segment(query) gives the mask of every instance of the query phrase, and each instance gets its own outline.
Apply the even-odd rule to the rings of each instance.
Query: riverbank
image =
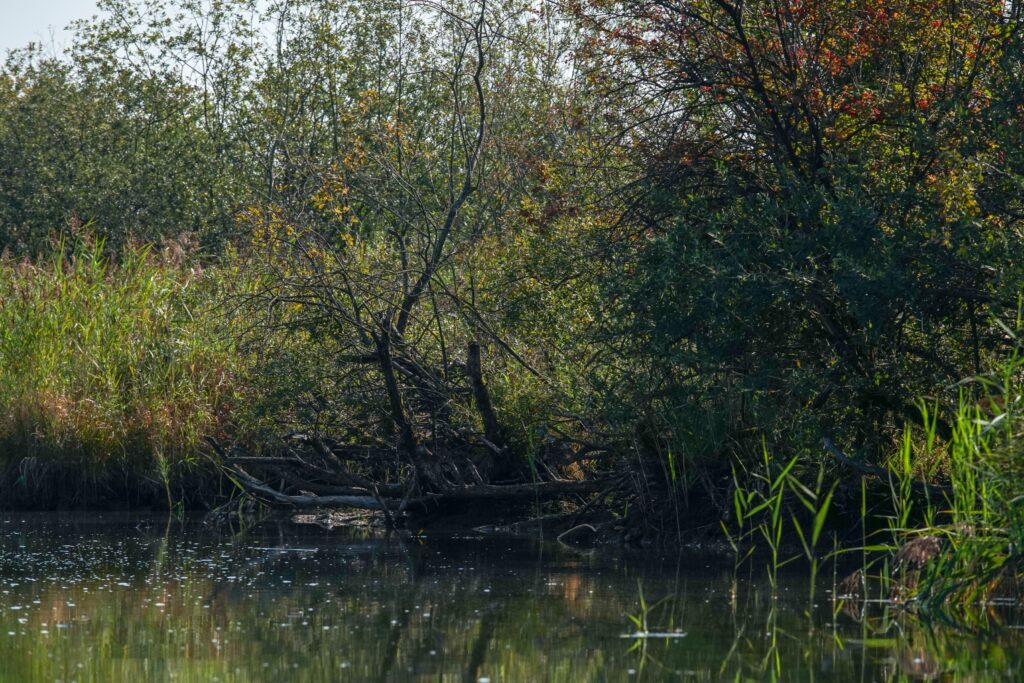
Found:
[[[827,439],[783,458],[765,442],[756,455],[739,448],[716,457],[677,457],[641,425],[616,423],[601,415],[563,417],[557,393],[537,382],[520,384],[523,363],[485,364],[481,347],[468,339],[467,365],[448,371],[444,410],[428,402],[441,390],[427,361],[396,344],[389,366],[403,373],[409,389],[389,406],[391,383],[381,381],[380,358],[369,357],[345,387],[323,373],[335,351],[316,337],[264,326],[256,337],[239,332],[257,321],[246,299],[261,286],[238,255],[210,265],[177,246],[128,246],[113,254],[99,241],[82,236],[57,244],[45,259],[0,262],[0,506],[6,509],[236,510],[242,498],[281,509],[375,509],[381,526],[442,529],[486,527],[512,534],[543,535],[581,548],[598,545],[727,548],[739,564],[753,552],[769,573],[794,560],[816,569],[825,557],[860,552],[865,573],[896,575],[898,551],[916,538],[927,538],[932,552],[914,567],[915,597],[931,601],[970,600],[1017,576],[1024,539],[1024,425],[1019,416],[1022,360],[1012,352],[988,373],[960,386],[953,409],[930,400],[920,404],[921,418],[892,440],[890,458],[873,463]],[[360,399],[352,387],[379,390]],[[576,370],[566,362],[559,368],[569,378]]]

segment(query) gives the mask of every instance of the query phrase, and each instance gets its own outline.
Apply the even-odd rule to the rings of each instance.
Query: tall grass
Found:
[[[954,419],[952,438],[943,447],[942,462],[949,485],[942,512],[914,534],[929,533],[941,538],[942,552],[923,568],[914,592],[915,600],[932,607],[955,603],[975,603],[997,598],[1020,599],[1021,573],[1024,568],[1024,428],[1022,390],[1024,386],[1024,357],[1016,351],[991,373],[973,380],[977,391],[962,390]],[[904,458],[911,458],[911,444],[904,444]]]
[[[169,502],[174,496],[171,490],[173,480],[196,464],[201,435],[221,431],[229,418],[235,385],[231,347],[217,335],[215,323],[204,315],[218,288],[215,278],[170,256],[171,251],[131,245],[112,257],[100,241],[78,238],[55,245],[51,254],[35,262],[0,260],[0,464],[7,473],[0,491],[0,500],[37,495],[40,487],[53,486],[43,474],[56,470],[73,473],[60,484],[80,490],[62,492],[61,498],[70,503],[85,495],[82,487],[110,477],[112,472],[132,472],[158,482]]]
[[[859,479],[860,548],[834,546],[832,557],[858,552],[862,564],[858,575],[870,578],[884,599],[914,604],[933,611],[956,605],[978,605],[1000,600],[1020,602],[1024,594],[1024,406],[1024,354],[1016,350],[987,373],[962,384],[955,405],[943,415],[952,428],[947,439],[937,437],[938,405],[921,403],[922,426],[905,428],[885,469]],[[811,486],[804,483],[809,474],[806,461],[798,456],[786,461],[773,461],[765,447],[760,468],[734,470],[733,519],[723,529],[736,554],[737,566],[756,554],[767,559],[766,574],[774,586],[779,568],[802,556],[811,569],[811,600],[821,557],[815,548],[826,529],[839,478],[828,484],[822,468]],[[794,538],[800,542],[796,551],[785,549]]]
[[[777,585],[778,569],[799,557],[806,559],[810,568],[809,600],[813,605],[821,555],[818,548],[831,507],[836,484],[825,487],[825,469],[819,466],[813,489],[805,484],[793,473],[800,461],[799,455],[782,464],[773,461],[766,446],[762,445],[763,471],[733,471],[733,498],[734,530],[723,521],[721,526],[735,554],[737,568],[759,547],[767,550],[766,574],[774,591]],[[788,536],[795,536],[799,541],[802,553],[788,557],[782,552]]]

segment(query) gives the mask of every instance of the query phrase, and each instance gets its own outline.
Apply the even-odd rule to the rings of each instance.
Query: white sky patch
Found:
[[[4,59],[9,50],[24,47],[31,42],[40,43],[45,51],[59,53],[69,42],[71,33],[67,31],[68,25],[75,20],[90,17],[97,12],[95,0],[0,0],[0,60]]]

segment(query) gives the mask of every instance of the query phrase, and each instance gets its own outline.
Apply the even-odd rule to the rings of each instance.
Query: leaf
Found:
[[[839,482],[837,480],[832,486],[822,502],[820,507],[815,516],[814,521],[814,525],[812,533],[812,545],[816,545],[822,531],[829,512],[833,496]]]

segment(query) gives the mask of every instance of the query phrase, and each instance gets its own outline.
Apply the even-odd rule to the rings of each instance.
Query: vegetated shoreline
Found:
[[[225,314],[224,300],[245,296],[242,288],[224,292],[225,274],[238,274],[237,263],[204,268],[171,250],[134,245],[111,257],[102,242],[85,235],[57,244],[49,261],[0,260],[0,320],[6,333],[0,340],[0,508],[11,510],[206,510],[222,522],[257,513],[257,506],[314,512],[328,520],[332,509],[377,510],[382,526],[466,530],[485,526],[490,533],[538,534],[577,546],[704,548],[739,563],[756,560],[772,573],[796,559],[817,572],[824,561],[861,554],[862,589],[873,572],[923,600],[971,599],[991,593],[1009,594],[1019,578],[1021,523],[1020,357],[1014,352],[963,389],[954,410],[941,415],[935,403],[921,402],[919,424],[906,426],[888,462],[876,465],[851,456],[826,437],[814,449],[783,460],[763,444],[759,456],[682,464],[652,446],[553,424],[542,445],[522,454],[523,441],[505,428],[491,392],[508,390],[484,375],[480,347],[470,343],[460,427],[441,440],[412,427],[416,453],[435,469],[424,471],[402,453],[400,425],[385,425],[384,436],[398,432],[398,441],[361,442],[362,433],[282,431],[280,418],[295,399],[267,400],[274,386],[257,356],[229,331],[238,320]]]
[[[816,572],[829,554],[861,552],[865,573],[902,572],[910,556],[927,558],[914,600],[970,601],[1016,567],[1024,547],[1024,437],[1021,433],[1024,131],[1024,2],[984,2],[930,11],[856,1],[792,9],[780,4],[688,3],[682,14],[653,3],[600,0],[541,4],[519,1],[274,3],[254,11],[251,2],[107,1],[60,55],[32,46],[10,52],[0,73],[0,500],[19,507],[229,508],[240,500],[286,507],[355,506],[380,510],[387,524],[487,517],[503,527],[527,517],[563,515],[564,531],[629,544],[724,539],[739,564],[767,554],[772,573],[796,558]]]
[[[772,577],[795,561],[814,578],[825,569],[844,578],[836,587],[836,599],[854,603],[872,597],[922,609],[942,610],[952,604],[1024,604],[1024,566],[1016,549],[1008,546],[1014,527],[985,528],[963,520],[978,513],[960,509],[963,494],[949,484],[927,484],[908,474],[866,472],[856,462],[848,463],[850,471],[859,474],[855,487],[819,479],[815,491],[789,476],[796,460],[774,466],[766,454],[765,467],[773,476],[756,473],[714,493],[734,497],[735,516],[700,515],[697,509],[684,510],[662,497],[659,503],[672,509],[672,530],[666,530],[669,519],[651,520],[635,513],[620,514],[608,500],[578,498],[576,503],[546,506],[480,498],[394,514],[346,506],[288,506],[240,486],[224,462],[209,461],[168,482],[158,481],[159,471],[139,472],[117,465],[100,470],[80,463],[47,462],[37,457],[8,458],[0,472],[0,511],[130,511],[176,514],[201,512],[208,523],[232,527],[276,519],[331,528],[354,526],[419,533],[472,533],[531,537],[585,550],[697,552],[705,561],[740,567],[749,563]],[[849,505],[859,485],[861,518],[851,520],[840,499]],[[811,511],[802,524],[798,518],[800,505]],[[698,503],[696,508],[711,506],[710,499]],[[939,494],[946,496],[941,503],[930,498]]]

